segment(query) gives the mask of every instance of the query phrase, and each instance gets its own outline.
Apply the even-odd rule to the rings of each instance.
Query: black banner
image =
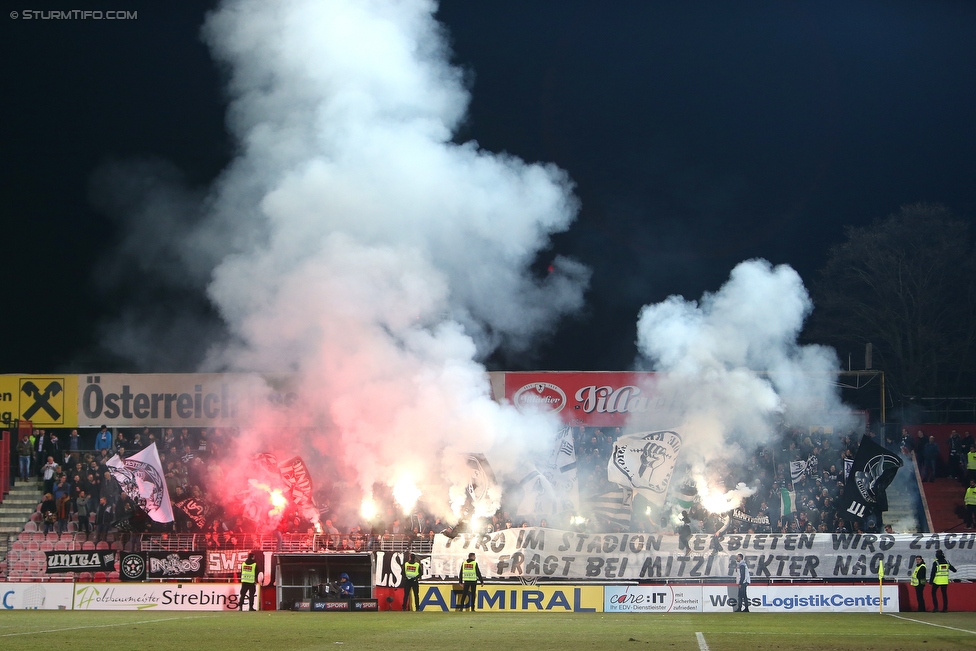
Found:
[[[51,551],[45,552],[46,560],[46,573],[57,573],[91,571],[99,571],[110,572],[115,570],[116,550],[69,552],[59,551]]]
[[[901,458],[872,441],[865,436],[861,441],[844,488],[844,493],[838,504],[838,509],[845,519],[862,521],[874,514],[887,511],[888,505],[885,491],[903,464]]]
[[[187,578],[204,576],[206,569],[206,557],[204,552],[147,552],[147,578],[154,579]]]
[[[120,567],[119,576],[122,581],[143,581],[146,577],[146,556],[144,552],[123,552],[120,561]]]

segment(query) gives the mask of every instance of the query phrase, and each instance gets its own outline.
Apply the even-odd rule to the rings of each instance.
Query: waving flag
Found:
[[[155,521],[165,523],[174,521],[171,502],[164,479],[164,474],[155,443],[141,451],[123,460],[117,453],[106,464],[109,471],[119,484],[123,492],[129,497]]]

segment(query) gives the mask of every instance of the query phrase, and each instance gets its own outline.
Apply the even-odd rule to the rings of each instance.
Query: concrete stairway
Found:
[[[966,487],[957,480],[946,478],[939,478],[932,482],[927,482],[922,484],[935,530],[941,532],[956,531],[954,532],[965,531],[965,511],[963,499]]]
[[[43,482],[36,478],[26,482],[18,481],[0,505],[0,560],[6,559],[11,534],[15,535],[22,531],[31,514],[36,508],[42,497]]]

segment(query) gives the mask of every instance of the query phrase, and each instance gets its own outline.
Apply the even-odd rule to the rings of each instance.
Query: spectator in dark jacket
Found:
[[[930,436],[923,448],[922,454],[924,462],[923,481],[934,482],[936,477],[937,463],[940,455],[939,448],[934,436]]]

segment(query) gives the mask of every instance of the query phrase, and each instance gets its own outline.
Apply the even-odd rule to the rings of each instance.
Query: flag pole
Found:
[[[882,558],[879,562],[878,574],[879,582],[879,614],[883,614],[883,593],[884,561]]]

